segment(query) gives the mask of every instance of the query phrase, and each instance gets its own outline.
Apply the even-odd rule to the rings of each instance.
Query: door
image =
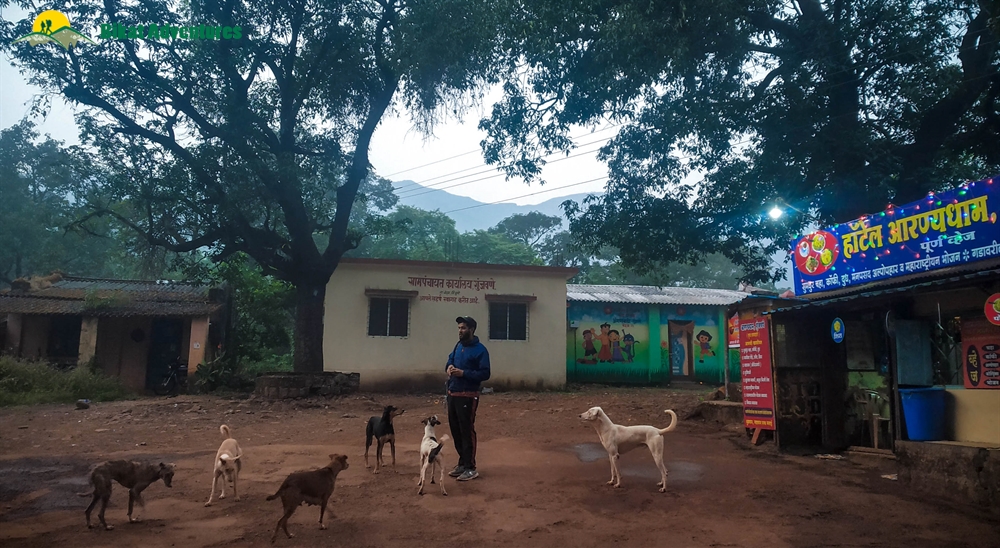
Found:
[[[182,357],[182,339],[183,319],[160,318],[153,320],[151,331],[149,353],[147,364],[146,387],[152,389],[167,373],[169,364]]]
[[[677,379],[693,379],[693,364],[692,345],[694,321],[676,321],[670,320],[668,326],[671,372],[673,377]]]

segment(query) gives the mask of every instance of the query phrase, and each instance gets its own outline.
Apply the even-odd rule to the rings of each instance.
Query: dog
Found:
[[[155,482],[162,479],[167,488],[171,488],[175,469],[173,464],[160,463],[157,465],[132,461],[117,460],[105,462],[97,466],[92,470],[89,480],[93,488],[93,493],[78,493],[82,497],[92,496],[93,498],[85,513],[88,528],[93,528],[91,521],[91,512],[100,500],[102,504],[98,516],[101,525],[106,530],[112,530],[113,526],[108,525],[105,520],[105,513],[112,491],[112,480],[116,481],[121,485],[129,489],[128,516],[129,523],[135,523],[140,520],[132,518],[134,502],[141,507],[145,506],[141,495],[142,491]]]
[[[294,472],[287,477],[274,495],[265,498],[270,501],[280,497],[283,504],[284,514],[279,520],[272,536],[271,542],[275,543],[279,529],[283,529],[288,538],[294,537],[287,529],[287,521],[301,504],[320,505],[320,514],[319,521],[321,529],[326,530],[327,526],[323,523],[324,516],[328,501],[334,490],[337,475],[348,468],[347,455],[330,454],[330,464],[318,470]]]
[[[661,474],[661,481],[657,484],[660,492],[665,492],[666,480],[668,473],[663,461],[663,434],[674,430],[678,421],[677,416],[673,410],[664,411],[671,416],[670,425],[662,430],[652,426],[623,426],[614,424],[603,410],[599,407],[593,407],[579,415],[580,419],[591,422],[596,430],[603,446],[608,451],[611,467],[612,477],[608,484],[613,485],[617,488],[621,488],[621,475],[617,463],[620,455],[628,452],[637,447],[644,445],[648,447]]]
[[[220,432],[225,438],[218,450],[215,458],[211,496],[206,503],[205,507],[211,506],[214,498],[218,479],[222,476],[223,480],[219,499],[224,499],[226,495],[225,488],[228,482],[232,482],[234,497],[236,502],[240,501],[237,485],[238,478],[241,468],[242,451],[237,441],[231,435],[228,425],[220,425]]]
[[[434,483],[435,470],[439,470],[439,482],[442,495],[447,496],[443,478],[444,474],[444,466],[441,460],[441,452],[445,442],[449,440],[451,436],[445,435],[439,441],[435,436],[434,426],[441,424],[436,414],[421,421],[425,426],[424,436],[420,448],[420,473],[418,494],[422,496],[428,468],[430,469],[430,483]]]
[[[391,449],[392,461],[393,469],[395,469],[396,460],[395,453],[395,438],[393,424],[393,419],[403,414],[404,410],[389,405],[384,408],[382,417],[372,416],[367,423],[366,434],[365,464],[366,468],[370,468],[368,455],[373,439],[377,440],[376,463],[374,473],[379,474],[380,466],[384,465],[382,455],[384,445],[388,442]]]

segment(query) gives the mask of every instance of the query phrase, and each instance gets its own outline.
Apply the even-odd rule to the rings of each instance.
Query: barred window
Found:
[[[489,339],[494,340],[527,340],[527,303],[490,302],[489,307]]]
[[[368,336],[381,336],[404,337],[408,336],[409,304],[409,299],[388,298],[370,297],[369,302]]]

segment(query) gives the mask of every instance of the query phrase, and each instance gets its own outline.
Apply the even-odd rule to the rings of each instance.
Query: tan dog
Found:
[[[266,500],[270,501],[280,497],[283,503],[284,513],[278,522],[271,539],[272,544],[276,541],[279,529],[283,529],[288,539],[294,536],[287,530],[287,521],[301,504],[320,505],[320,528],[325,530],[327,526],[323,523],[323,519],[328,501],[334,490],[337,475],[348,468],[347,455],[330,454],[330,464],[318,470],[294,472],[287,477],[274,495],[269,496]]]
[[[608,452],[611,465],[612,477],[608,484],[613,485],[618,489],[621,485],[621,476],[618,464],[619,455],[626,453],[637,447],[645,445],[650,451],[657,466],[661,473],[661,481],[657,484],[660,492],[665,492],[666,480],[668,473],[663,461],[663,434],[674,430],[678,421],[676,414],[671,410],[664,411],[671,416],[671,423],[667,428],[659,429],[652,426],[623,426],[614,424],[603,410],[599,407],[593,407],[579,415],[580,419],[591,422],[596,430],[603,446]]]
[[[85,513],[88,528],[92,528],[91,521],[91,513],[99,500],[102,504],[98,516],[101,525],[107,530],[112,530],[113,526],[108,525],[105,520],[105,513],[112,491],[112,481],[116,481],[121,485],[129,489],[128,515],[129,523],[135,523],[140,520],[132,518],[134,502],[141,507],[145,505],[141,495],[142,491],[155,482],[161,479],[168,488],[172,487],[172,482],[175,466],[171,464],[160,463],[156,465],[132,461],[116,460],[103,463],[94,468],[90,476],[90,482],[93,487],[93,493],[79,493],[81,497],[94,496]]]
[[[430,482],[434,484],[434,476],[435,470],[439,470],[439,479],[441,495],[448,496],[444,485],[444,467],[441,452],[444,447],[443,443],[449,440],[451,436],[445,435],[439,440],[435,437],[434,427],[441,424],[436,414],[421,421],[425,426],[425,433],[420,448],[420,473],[418,494],[422,496],[428,469],[430,469]]]
[[[231,435],[228,425],[220,425],[220,432],[225,438],[218,450],[215,458],[212,487],[209,500],[205,503],[205,507],[211,506],[214,498],[218,479],[223,478],[219,500],[226,497],[225,489],[228,482],[232,482],[235,501],[240,502],[237,485],[241,464],[242,451],[237,441]]]

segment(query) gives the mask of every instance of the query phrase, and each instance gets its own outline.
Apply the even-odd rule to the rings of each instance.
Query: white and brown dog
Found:
[[[661,481],[657,484],[660,492],[665,492],[666,480],[668,473],[663,460],[663,434],[674,430],[678,421],[676,414],[671,410],[664,411],[671,416],[671,422],[669,426],[663,429],[645,425],[625,426],[614,424],[601,407],[593,407],[579,415],[580,419],[591,422],[598,434],[603,446],[608,452],[611,465],[612,476],[608,484],[613,485],[617,488],[621,486],[621,475],[618,466],[619,455],[626,453],[637,447],[644,445],[648,447],[661,474]]]
[[[212,490],[209,500],[205,503],[206,507],[210,506],[214,499],[218,480],[221,476],[223,480],[219,499],[225,498],[226,483],[232,482],[235,501],[240,501],[237,488],[238,476],[241,469],[241,463],[242,451],[237,441],[232,437],[228,425],[220,425],[220,432],[226,438],[219,447],[214,463]]]
[[[451,436],[445,435],[439,440],[435,437],[434,427],[441,424],[436,414],[421,421],[425,426],[424,436],[420,448],[420,473],[418,494],[422,496],[428,469],[430,469],[430,482],[434,484],[434,477],[435,471],[439,471],[438,481],[440,485],[441,494],[446,496],[447,494],[444,484],[444,468],[441,452],[445,442],[449,440]]]

